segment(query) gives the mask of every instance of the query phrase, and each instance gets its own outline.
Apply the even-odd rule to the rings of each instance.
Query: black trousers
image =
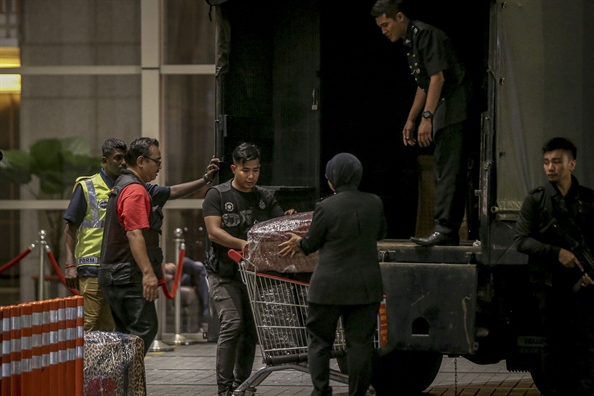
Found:
[[[464,216],[466,193],[467,186],[466,182],[467,174],[467,156],[465,152],[465,135],[468,122],[464,121],[438,130],[435,135],[435,147],[434,156],[435,160],[434,175],[436,183],[435,204],[434,211],[435,231],[445,234],[457,234]]]
[[[216,377],[219,393],[233,389],[249,378],[253,365],[257,340],[257,335],[249,298],[246,287],[237,274],[237,278],[224,278],[215,273],[208,273],[209,291],[213,305],[219,315],[220,325],[220,331],[217,345],[216,362]]]
[[[309,338],[308,353],[309,370],[314,388],[311,396],[323,396],[332,395],[332,389],[329,385],[329,366],[330,356],[335,338],[338,320],[341,316],[346,338],[350,396],[365,396],[370,384],[372,373],[373,338],[375,333],[379,308],[379,302],[365,305],[322,305],[309,302],[308,306],[307,329]]]
[[[123,333],[136,335],[143,339],[144,343],[144,350],[145,356],[148,351],[158,331],[158,318],[154,302],[147,301],[143,296],[143,285],[135,282],[130,284],[102,286],[103,293],[111,308],[116,327],[116,331]]]
[[[535,294],[539,303],[545,339],[541,362],[546,381],[552,395],[559,396],[594,396],[594,286],[586,287],[575,293],[568,290],[558,290],[554,288],[545,286],[535,286]]]

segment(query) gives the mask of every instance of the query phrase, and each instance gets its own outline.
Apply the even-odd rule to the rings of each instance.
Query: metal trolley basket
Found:
[[[251,395],[256,391],[256,387],[266,379],[272,372],[291,369],[309,373],[307,365],[307,347],[308,343],[306,329],[308,283],[302,282],[281,277],[257,272],[255,265],[242,257],[240,252],[229,250],[229,256],[238,264],[242,279],[246,286],[252,309],[263,360],[266,366],[255,372],[235,390],[234,395]],[[342,326],[340,321],[337,328],[332,357],[341,357],[346,355],[346,343]],[[343,383],[348,383],[348,376],[336,370],[331,370],[330,379]]]

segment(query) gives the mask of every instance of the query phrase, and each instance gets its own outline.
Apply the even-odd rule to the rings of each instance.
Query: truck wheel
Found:
[[[547,383],[545,374],[541,367],[537,367],[530,370],[531,375],[534,383],[543,396],[548,396],[552,395]]]
[[[405,394],[409,393],[414,394],[422,391],[429,387],[437,375],[439,371],[443,357],[442,353],[432,352],[408,351],[394,351],[377,359],[374,363],[374,368],[372,384],[378,396],[393,395],[396,390],[400,393]]]

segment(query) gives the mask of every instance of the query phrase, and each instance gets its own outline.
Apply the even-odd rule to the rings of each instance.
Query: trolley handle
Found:
[[[238,251],[233,249],[229,249],[228,254],[228,255],[232,260],[238,264],[240,263],[243,258],[243,255],[241,251]]]

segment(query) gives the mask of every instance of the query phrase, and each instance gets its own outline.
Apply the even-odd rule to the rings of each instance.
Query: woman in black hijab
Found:
[[[346,338],[348,354],[349,396],[364,396],[370,384],[373,348],[373,338],[376,327],[379,304],[383,297],[381,276],[377,251],[377,241],[385,237],[386,226],[382,202],[378,196],[359,191],[358,186],[362,177],[362,165],[356,157],[347,153],[340,153],[331,159],[326,166],[326,175],[330,188],[336,193],[316,204],[311,225],[307,234],[303,238],[288,232],[290,239],[280,244],[280,255],[310,254],[320,249],[319,261],[313,273],[309,287],[307,329],[309,336],[308,355],[309,367],[314,389],[311,396],[325,396],[333,394],[329,383],[329,362],[338,320],[341,315]]]

